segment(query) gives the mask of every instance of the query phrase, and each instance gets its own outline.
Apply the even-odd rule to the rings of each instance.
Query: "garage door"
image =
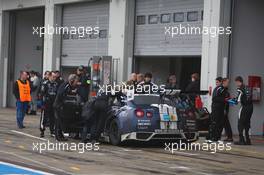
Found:
[[[135,48],[134,53],[136,56],[140,56],[163,55],[175,55],[173,56],[182,55],[189,55],[187,56],[196,55],[201,55],[202,39],[202,34],[178,35],[173,37],[165,30],[174,27],[180,27],[180,25],[187,28],[194,27],[202,27],[203,13],[203,0],[137,0],[136,7],[136,17],[135,40]]]
[[[73,4],[65,5],[63,9],[63,27],[70,29],[68,33],[63,35],[62,42],[61,66],[70,66],[87,65],[88,59],[94,56],[107,55],[108,47],[108,42],[109,10],[109,0],[101,0],[92,2]],[[83,27],[91,27],[95,30],[91,33],[91,31],[87,31],[85,35],[83,35]],[[73,28],[77,28],[80,32],[75,33]],[[100,27],[96,29],[95,27]]]

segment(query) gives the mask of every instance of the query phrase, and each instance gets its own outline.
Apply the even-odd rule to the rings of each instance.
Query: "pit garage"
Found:
[[[160,84],[165,82],[169,74],[177,74],[178,83],[181,88],[185,88],[189,78],[192,73],[196,72],[201,73],[201,57],[202,37],[201,33],[172,36],[166,33],[166,29],[174,27],[202,27],[203,23],[203,0],[137,0],[136,3],[135,37],[134,56],[134,70],[137,72],[144,73],[147,71],[152,71],[155,83]]]
[[[264,112],[263,83],[264,74],[263,67],[264,69],[263,54],[263,44],[264,38],[263,31],[264,25],[263,21],[264,11],[264,1],[258,0],[252,2],[245,0],[234,0],[233,19],[231,49],[231,57],[230,61],[229,70],[231,80],[234,80],[236,76],[241,75],[247,85],[249,84],[248,80],[250,76],[256,76],[261,78],[261,82],[256,84],[258,87],[260,84],[260,91],[255,91],[255,99],[258,95],[260,97],[258,101],[254,103],[254,112],[251,121],[251,135],[263,135]],[[237,133],[237,129],[238,107],[232,107],[230,118],[234,132]],[[233,95],[235,95],[235,86],[232,82],[231,90]]]
[[[74,71],[75,68],[80,65],[87,65],[90,58],[94,56],[98,56],[107,55],[108,51],[108,42],[109,20],[109,0],[101,0],[99,1],[95,1],[82,3],[66,4],[63,7],[63,11],[62,26],[70,29],[75,28],[80,29],[80,32],[76,33],[74,32],[64,33],[62,38],[61,61],[61,69],[64,75],[64,76]],[[83,34],[80,27],[90,27],[94,29],[95,27],[99,27],[99,28],[90,32]]]
[[[20,70],[25,70],[29,71],[33,70],[42,73],[43,55],[43,37],[39,37],[39,35],[35,34],[33,36],[33,27],[42,27],[44,24],[44,8],[33,8],[35,9],[17,10],[4,12],[7,14],[5,20],[10,24],[5,26],[6,32],[5,30],[6,36],[10,37],[6,40],[9,44],[8,51],[8,73],[7,77],[8,81],[7,95],[8,93],[7,104],[10,108],[15,106],[15,100],[12,94],[13,84],[16,79],[19,78],[19,74]]]

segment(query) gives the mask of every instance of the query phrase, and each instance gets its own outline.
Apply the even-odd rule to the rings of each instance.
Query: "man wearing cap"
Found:
[[[77,75],[79,78],[78,87],[78,91],[77,89],[79,96],[80,94],[81,100],[84,103],[88,101],[89,94],[90,90],[90,79],[89,75],[85,73],[84,66],[83,67],[82,65],[77,68]]]
[[[31,91],[30,82],[27,80],[28,76],[27,72],[23,71],[21,71],[20,74],[20,78],[14,83],[13,92],[14,95],[17,101],[16,102],[17,113],[16,114],[18,128],[23,129],[21,128],[25,128],[24,124],[23,123],[26,111],[28,107],[28,104],[31,100]]]

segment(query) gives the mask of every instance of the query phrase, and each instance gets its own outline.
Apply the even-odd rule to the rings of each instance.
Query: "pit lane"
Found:
[[[218,152],[214,154],[206,151],[179,151],[172,154],[164,149],[164,145],[160,144],[133,143],[120,147],[113,146],[106,143],[101,143],[99,151],[87,151],[83,154],[73,151],[55,151],[40,153],[32,150],[32,142],[49,140],[55,142],[54,138],[50,137],[47,130],[44,140],[39,138],[39,131],[38,127],[39,121],[39,116],[26,116],[25,121],[26,128],[22,130],[17,129],[15,121],[15,111],[12,109],[1,109],[0,114],[0,161],[53,174],[96,174],[94,175],[111,174],[115,175],[124,174],[168,174],[166,175],[176,174],[263,174],[264,166],[264,143],[262,138],[254,138],[252,146],[236,146],[232,145],[232,150],[228,151]],[[79,142],[69,138],[69,142]]]

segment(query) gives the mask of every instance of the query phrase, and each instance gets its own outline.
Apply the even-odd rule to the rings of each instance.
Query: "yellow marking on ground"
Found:
[[[81,168],[75,167],[70,167],[72,170],[79,171],[80,169]]]
[[[13,143],[9,140],[5,140],[5,143]]]
[[[26,148],[22,145],[17,146],[21,149],[25,149]]]

